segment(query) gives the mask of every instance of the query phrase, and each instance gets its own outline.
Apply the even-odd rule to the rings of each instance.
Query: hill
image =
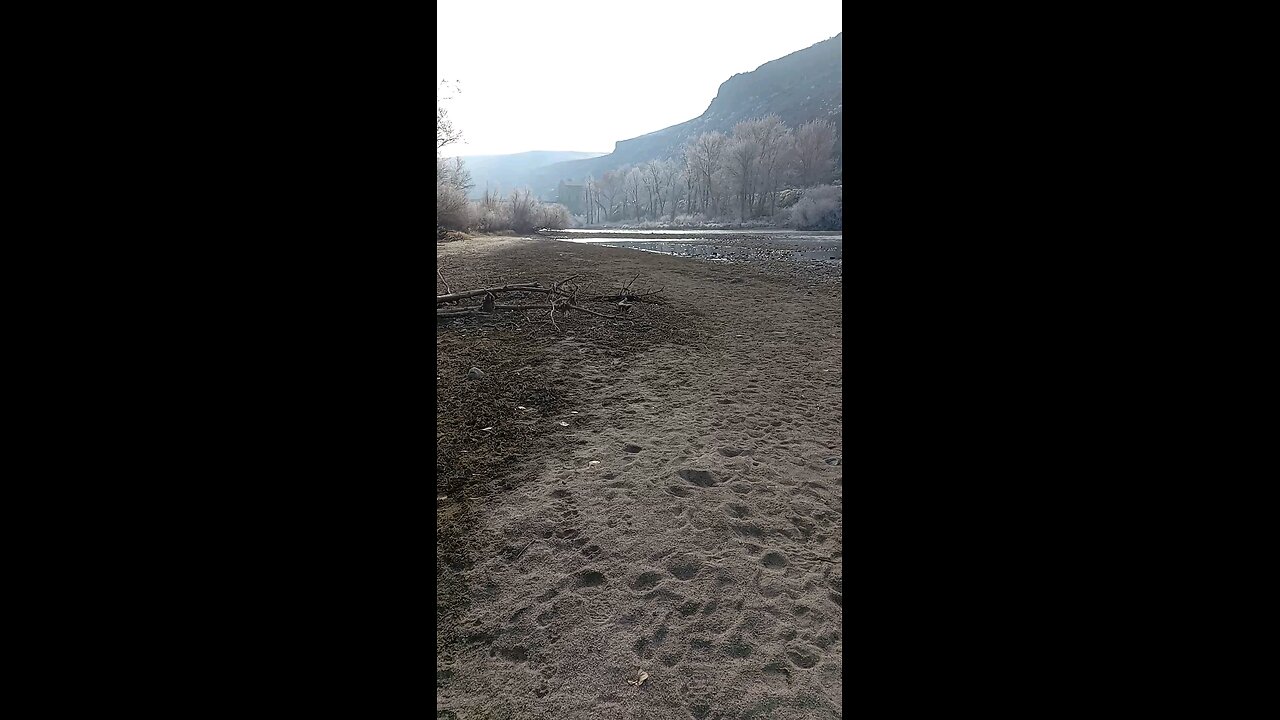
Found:
[[[618,141],[612,153],[594,158],[558,162],[537,169],[529,175],[530,185],[542,199],[555,199],[558,180],[569,178],[579,180],[590,174],[596,177],[621,166],[674,156],[686,140],[712,130],[728,134],[737,122],[775,113],[792,129],[813,119],[826,118],[842,128],[842,38],[841,34],[762,65],[753,72],[736,74],[723,83],[705,112],[697,118],[635,138]],[[842,156],[842,139],[837,139],[836,157]]]
[[[557,163],[596,157],[605,154],[598,152],[559,151],[531,151],[514,154],[461,156],[472,177],[473,186],[468,195],[473,199],[479,199],[487,187],[507,193],[516,187],[530,185],[533,179],[532,174],[535,170]]]

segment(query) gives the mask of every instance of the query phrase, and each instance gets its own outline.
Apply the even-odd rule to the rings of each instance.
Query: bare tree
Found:
[[[758,199],[757,214],[763,211],[763,207],[766,199],[770,201],[770,216],[776,205],[776,195],[780,181],[780,175],[783,168],[780,164],[783,158],[784,150],[792,141],[789,130],[778,115],[770,114],[752,123],[748,128],[760,148],[759,169],[760,188],[762,192]]]
[[[465,192],[474,187],[471,174],[460,157],[456,157],[449,159],[437,159],[437,183],[449,186]]]
[[[698,171],[696,167],[694,152],[690,146],[686,145],[680,157],[680,172],[685,184],[686,213],[692,214],[695,210],[696,203],[695,196],[695,187],[698,182]],[[673,206],[673,220],[675,210]]]
[[[727,158],[726,167],[733,181],[733,186],[739,199],[739,219],[744,222],[748,217],[748,203],[752,200],[761,151],[761,145],[758,139],[759,132],[755,126],[760,121],[752,120],[744,120],[735,125],[733,135],[726,152]]]
[[[448,80],[442,80],[439,84],[437,90],[437,150],[438,156],[443,148],[450,144],[460,141],[462,137],[461,131],[455,128],[448,115],[447,110],[440,104],[446,100],[452,99],[450,92],[460,92],[455,83],[451,89]]]
[[[533,229],[535,224],[539,220],[537,203],[528,187],[514,190],[510,198],[511,216],[511,228],[517,232],[527,232]]]
[[[726,166],[722,167],[713,178],[713,200],[712,205],[714,209],[713,216],[718,217],[727,217],[730,209],[732,177]]]
[[[714,180],[723,167],[727,142],[727,138],[719,132],[701,134],[691,145],[693,164],[697,171],[702,184],[702,201],[703,211],[706,212],[715,199],[715,185]]]
[[[641,169],[636,167],[630,167],[627,171],[624,180],[624,189],[627,199],[634,207],[635,211],[636,221],[640,222],[640,193],[643,182]]]
[[[664,194],[665,161],[659,160],[651,160],[643,166],[645,183],[648,190],[650,199],[649,210],[654,219],[660,219],[665,207],[666,198]]]
[[[436,213],[438,230],[442,228],[468,230],[476,221],[475,213],[465,197],[471,181],[469,172],[464,171],[460,158],[451,164],[442,157],[443,147],[461,140],[461,132],[454,127],[445,109],[439,102],[449,99],[447,82],[441,82],[437,90],[437,202]]]
[[[799,181],[803,187],[813,186],[829,180],[834,162],[833,154],[836,140],[834,127],[829,121],[820,119],[801,125],[795,133],[795,145],[797,160],[799,167]]]
[[[675,160],[668,159],[661,162],[659,169],[659,180],[660,214],[665,211],[666,204],[670,203],[670,220],[674,222],[682,189],[681,178],[681,164]]]
[[[597,187],[598,197],[605,201],[600,206],[604,213],[604,220],[611,220],[619,207],[618,199],[622,194],[623,176],[617,171],[607,171],[602,178]]]

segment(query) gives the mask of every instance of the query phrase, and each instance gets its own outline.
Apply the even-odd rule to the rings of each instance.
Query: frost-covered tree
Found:
[[[642,166],[642,180],[645,186],[649,199],[648,214],[656,219],[661,216],[662,194],[662,160],[650,160]]]
[[[670,206],[670,220],[674,221],[681,194],[683,187],[681,181],[681,165],[675,160],[670,159],[661,161],[658,171],[659,199],[659,216],[663,213],[668,205]]]
[[[745,221],[748,217],[748,206],[753,196],[758,172],[758,165],[762,150],[756,125],[760,121],[746,120],[736,124],[726,151],[727,160],[725,166],[733,183],[732,187],[739,200],[739,221]]]
[[[680,167],[680,178],[684,185],[684,195],[686,212],[690,214],[694,213],[697,205],[695,197],[695,187],[699,181],[699,174],[695,164],[694,154],[691,146],[686,145],[683,149],[679,159]]]
[[[715,198],[715,179],[724,166],[726,145],[728,140],[724,135],[718,132],[702,133],[690,145],[691,163],[695,170],[699,179],[701,200],[704,213],[708,211]]]
[[[751,122],[746,130],[759,147],[758,172],[757,185],[759,192],[755,197],[757,204],[754,214],[758,215],[763,212],[766,199],[770,201],[770,214],[773,214],[773,202],[781,181],[779,177],[783,170],[781,164],[786,146],[791,142],[790,131],[780,117],[775,114],[771,114]]]
[[[624,193],[628,203],[633,205],[636,222],[640,222],[640,199],[641,189],[643,185],[642,172],[640,168],[634,167],[627,167],[624,179]]]
[[[796,161],[798,165],[798,180],[802,186],[809,187],[829,180],[834,163],[834,151],[836,139],[834,126],[829,121],[820,119],[802,125],[795,131],[795,141]]]
[[[623,174],[618,171],[607,171],[597,185],[597,195],[603,202],[599,205],[604,214],[603,220],[608,221],[613,219],[620,206],[625,207],[625,203],[621,202],[625,197],[622,191],[623,181]]]
[[[528,232],[534,229],[539,219],[538,204],[531,191],[527,187],[514,190],[510,198],[510,227],[517,232]]]

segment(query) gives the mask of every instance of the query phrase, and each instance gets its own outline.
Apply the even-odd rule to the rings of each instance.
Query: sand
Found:
[[[544,313],[437,322],[438,511],[437,538],[437,718],[476,718],[695,718],[836,718],[841,716],[842,583],[841,288],[839,266],[711,262],[552,240],[483,237],[437,245],[438,266],[455,288],[578,275],[604,288],[639,274],[638,284],[665,286],[671,305],[638,307],[636,321],[620,324],[583,316],[549,326]],[[463,377],[473,365],[487,374],[476,382]],[[649,677],[638,687],[627,682],[643,670]]]

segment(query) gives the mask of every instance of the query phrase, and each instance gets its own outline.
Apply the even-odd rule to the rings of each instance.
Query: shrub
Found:
[[[485,232],[512,231],[524,233],[540,228],[555,229],[563,229],[581,223],[581,218],[572,216],[563,204],[541,204],[526,191],[521,190],[513,194],[507,202],[500,202],[493,196],[469,204],[472,217],[472,227]]]
[[[437,226],[452,230],[468,230],[476,224],[476,217],[471,205],[467,200],[464,191],[446,184],[437,183]]]
[[[804,191],[803,197],[790,209],[789,220],[796,229],[817,230],[833,230],[842,229],[842,188],[826,185],[821,185]]]
[[[571,217],[567,207],[561,204],[543,204],[538,208],[540,217],[539,218],[538,227],[550,229],[563,229],[570,226],[571,222]]]
[[[510,200],[510,229],[522,233],[532,231],[541,219],[537,200],[533,198],[531,191],[524,189],[513,191]]]
[[[473,205],[477,215],[477,228],[482,231],[491,232],[510,228],[510,215],[508,209],[503,206],[486,207],[478,203]]]

